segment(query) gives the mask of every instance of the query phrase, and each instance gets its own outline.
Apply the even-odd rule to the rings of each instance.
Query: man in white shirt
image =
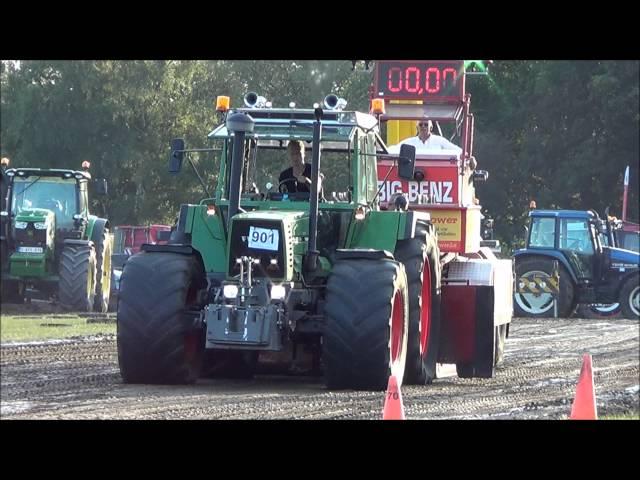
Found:
[[[444,137],[432,133],[433,125],[431,120],[422,119],[417,122],[418,134],[417,136],[408,138],[402,141],[399,145],[406,144],[416,146],[416,153],[423,149],[436,150],[454,150],[458,155],[462,153],[462,149],[448,140]]]

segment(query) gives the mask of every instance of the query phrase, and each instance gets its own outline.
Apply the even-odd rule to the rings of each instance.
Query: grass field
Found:
[[[112,320],[103,320],[101,324],[99,319],[85,318],[71,314],[34,314],[17,316],[11,315],[0,315],[0,342],[32,341],[79,336],[110,334],[116,334],[116,323]]]

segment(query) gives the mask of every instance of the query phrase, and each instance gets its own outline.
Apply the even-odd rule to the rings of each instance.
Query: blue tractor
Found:
[[[595,211],[553,210],[532,210],[529,214],[530,220],[525,248],[514,252],[516,275],[516,288],[514,306],[516,316],[527,317],[552,317],[554,312],[553,295],[545,286],[553,283],[554,266],[558,266],[559,278],[558,317],[571,317],[578,304],[608,304],[619,303],[623,317],[637,319],[640,315],[640,253],[606,245],[602,238],[609,236],[612,228],[607,219],[601,219]],[[538,286],[528,293],[519,292],[518,284]]]

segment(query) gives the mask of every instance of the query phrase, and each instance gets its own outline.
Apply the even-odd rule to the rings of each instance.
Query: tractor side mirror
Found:
[[[415,146],[405,144],[401,146],[398,162],[398,175],[401,179],[408,180],[414,180],[415,162]]]
[[[106,179],[102,178],[103,179],[95,179],[94,181],[95,191],[96,195],[104,196],[108,195],[108,184]]]
[[[169,167],[168,169],[169,173],[174,175],[179,173],[181,169],[182,163],[184,158],[184,154],[185,144],[184,139],[176,138],[171,141],[171,152],[169,162]]]

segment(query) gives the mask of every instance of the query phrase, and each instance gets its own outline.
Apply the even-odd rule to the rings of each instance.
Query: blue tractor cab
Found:
[[[607,219],[601,219],[595,211],[555,210],[532,210],[529,214],[530,219],[525,248],[515,251],[516,284],[553,276],[554,270],[554,261],[557,261],[560,278],[558,301],[558,316],[569,318],[579,304],[606,304],[619,303],[624,318],[638,318],[640,314],[640,274],[640,256],[638,252],[615,247],[602,240],[609,236],[612,228]],[[553,295],[542,288],[526,293],[520,293],[516,287],[514,307],[517,316],[528,317],[549,317],[553,315]]]

